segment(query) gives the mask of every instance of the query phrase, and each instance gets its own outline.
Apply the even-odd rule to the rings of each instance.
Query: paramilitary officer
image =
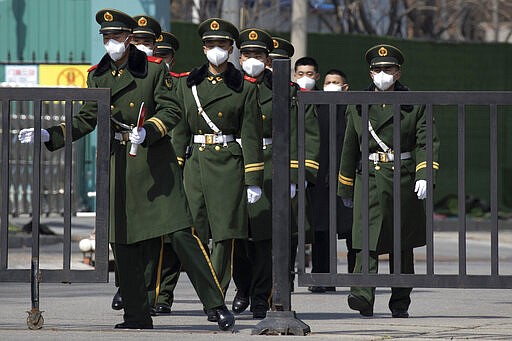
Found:
[[[136,27],[132,31],[132,35],[133,37],[131,43],[148,56],[152,56],[155,46],[155,35],[160,35],[161,29],[160,25],[157,20],[149,16],[141,15],[133,17],[136,23]],[[113,297],[111,307],[115,310],[123,309],[123,302],[119,287],[117,268],[115,269],[115,286],[119,288]],[[145,273],[149,294],[153,292],[152,288],[155,284],[151,273]],[[150,306],[153,307],[154,303],[154,295],[150,295],[149,299]],[[151,311],[153,315],[153,310],[151,310]]]
[[[143,52],[148,56],[153,56],[156,45],[156,40],[161,34],[161,27],[157,20],[150,16],[144,15],[139,15],[133,17],[137,24],[133,31],[133,38],[132,42],[137,48]]]
[[[154,304],[154,311],[155,315],[166,315],[171,313],[171,308],[174,298],[174,290],[180,275],[181,269],[181,263],[178,257],[174,251],[170,239],[164,236],[161,247],[160,257],[157,272],[153,274],[156,285],[155,291],[149,293],[150,304]],[[171,33],[163,31],[156,39],[154,55],[163,59],[169,70],[171,69],[175,62],[175,54],[179,47],[179,40]],[[170,72],[173,79],[174,85],[178,84],[180,75],[171,71]]]
[[[347,125],[339,172],[338,193],[348,207],[354,203],[353,248],[358,250],[354,272],[362,272],[362,240],[361,211],[362,191],[361,162],[368,162],[369,172],[368,186],[369,216],[369,273],[378,273],[378,254],[389,254],[390,271],[393,272],[393,256],[393,242],[395,237],[393,233],[393,189],[394,157],[400,157],[401,219],[401,273],[414,273],[413,248],[424,246],[426,242],[425,210],[422,201],[427,196],[427,161],[426,148],[427,144],[425,107],[421,105],[404,105],[400,107],[401,116],[400,155],[395,154],[391,148],[393,144],[393,120],[394,106],[385,104],[369,105],[369,123],[361,123],[361,106],[350,105],[347,109]],[[409,91],[406,87],[399,82],[404,56],[400,50],[391,45],[377,45],[367,50],[365,57],[370,67],[370,76],[374,83],[365,90],[370,91]],[[372,316],[375,294],[375,288],[352,287],[348,300],[349,307],[364,316]],[[393,288],[389,304],[393,317],[402,318],[408,317],[408,310],[412,288]],[[369,160],[361,160],[362,126],[369,128]],[[433,166],[434,173],[440,167],[437,162],[439,143],[434,125],[433,134]]]
[[[250,302],[253,318],[265,318],[270,305],[272,286],[272,139],[272,72],[264,67],[272,62],[269,54],[274,48],[284,50],[288,59],[293,53],[293,46],[283,40],[275,40],[263,30],[253,28],[249,28],[240,32],[238,46],[240,50],[240,61],[242,68],[247,76],[256,79],[259,91],[259,99],[262,110],[263,126],[263,151],[265,163],[264,174],[264,182],[262,198],[256,203],[249,206],[249,240],[236,240],[235,245],[235,251],[233,276],[237,289],[232,308],[234,313],[241,313],[247,308]],[[294,99],[291,108],[291,133],[293,137],[291,145],[291,197],[295,197],[298,179],[297,178],[297,107]],[[308,181],[314,182],[318,165],[316,161],[309,158],[318,152],[318,144],[307,143],[308,150],[305,163]],[[308,110],[306,114],[306,140],[309,142],[318,138],[318,125],[316,116],[313,110]],[[291,98],[295,98],[298,88],[293,82],[290,86]],[[296,234],[296,224],[294,228]]]
[[[220,280],[221,286],[226,292],[231,278],[233,244],[235,239],[246,239],[248,235],[247,202],[252,203],[258,200],[261,195],[263,172],[262,133],[262,121],[257,99],[257,88],[253,81],[244,80],[243,74],[227,60],[233,49],[233,44],[239,33],[235,26],[224,20],[212,17],[199,25],[198,32],[203,42],[203,51],[209,61],[203,66],[193,69],[185,80],[186,84],[179,88],[184,105],[183,124],[178,125],[173,132],[173,141],[179,157],[185,158],[186,147],[191,144],[191,155],[184,164],[184,178],[185,188],[195,224],[202,241],[206,244],[210,231],[212,240],[212,264]],[[243,149],[235,140],[236,136],[241,138]],[[209,315],[210,320],[216,318]]]
[[[112,148],[111,152],[110,197],[111,205],[110,226],[110,240],[118,269],[120,289],[124,300],[124,323],[116,324],[115,328],[138,329],[149,329],[153,328],[144,275],[150,265],[146,256],[159,250],[161,236],[168,234],[198,293],[204,306],[215,311],[221,329],[227,329],[234,325],[234,318],[224,304],[223,294],[214,273],[209,266],[209,260],[202,249],[202,245],[191,229],[192,221],[182,185],[182,176],[168,133],[180,119],[181,108],[174,95],[169,73],[161,60],[148,57],[130,43],[136,22],[127,14],[111,9],[103,9],[96,14],[107,53],[98,64],[89,70],[88,88],[111,88]],[[93,131],[97,121],[97,103],[87,102],[72,120],[72,139],[77,140]],[[64,123],[41,131],[42,140],[48,149],[53,151],[64,146],[66,138]],[[142,101],[146,110],[146,119],[140,131],[135,126]],[[23,142],[33,142],[33,129],[21,130],[19,138]],[[132,144],[140,145],[135,158],[128,155]]]
[[[179,41],[176,36],[169,32],[162,31],[160,36],[156,40],[155,52],[155,56],[162,58],[166,64],[170,71],[174,65],[175,61],[175,55],[178,50],[180,46]]]

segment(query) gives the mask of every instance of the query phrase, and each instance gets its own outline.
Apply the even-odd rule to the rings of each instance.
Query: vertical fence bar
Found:
[[[95,268],[98,273],[98,279],[107,282],[109,274],[108,271],[108,259],[109,255],[108,242],[109,211],[110,199],[109,193],[110,175],[110,143],[111,139],[110,116],[110,89],[109,92],[102,94],[98,101],[97,130],[97,141],[96,178],[96,206],[95,229],[95,239],[96,243],[95,254]],[[106,267],[97,268],[99,264],[107,264]]]
[[[490,107],[490,187],[491,221],[491,276],[497,276],[499,271],[498,236],[498,125],[497,104],[491,104]]]
[[[369,273],[369,179],[369,148],[369,133],[368,129],[369,115],[369,106],[365,102],[362,106],[361,133],[362,131],[361,151],[362,149],[361,156],[362,173],[361,182],[361,216],[362,244],[362,249],[361,251],[363,256],[362,265],[362,273],[366,275]],[[355,192],[355,181],[354,182],[354,194]],[[356,199],[354,196],[354,202]]]
[[[329,162],[328,176],[329,194],[329,251],[329,273],[337,273],[337,244],[336,240],[337,222],[342,217],[337,217],[337,170],[339,166],[337,163],[337,125],[338,127],[337,118],[337,106],[334,104],[329,104],[329,136],[328,141],[335,141],[335,143],[329,143],[328,146],[329,154],[328,158]]]
[[[394,156],[393,187],[393,235],[394,239],[393,248],[393,262],[394,274],[397,275],[401,273],[401,243],[402,239],[401,230],[401,157],[400,159],[401,151],[401,107],[399,103],[394,103],[393,128],[393,144]]]
[[[36,100],[34,104],[34,133],[35,131],[33,150],[32,179],[32,250],[31,273],[31,289],[32,313],[38,314],[39,309],[39,283],[40,279],[39,262],[39,241],[40,211],[40,189],[41,179],[40,175],[41,167],[41,100]]]
[[[463,104],[459,104],[458,107],[458,177],[458,206],[459,236],[458,240],[459,254],[459,276],[466,276],[466,228],[465,189],[465,108]]]
[[[8,231],[9,197],[8,195],[9,191],[9,184],[10,180],[9,173],[9,149],[10,145],[9,141],[10,135],[10,122],[9,118],[10,114],[10,102],[6,99],[2,99],[2,138],[1,163],[2,167],[1,172],[2,203],[0,219],[0,269],[2,270],[7,269],[8,261]]]
[[[427,166],[426,170],[427,180],[427,189],[426,212],[426,257],[427,261],[426,266],[427,274],[430,278],[434,272],[434,259],[433,236],[433,186],[434,184],[433,169],[433,109],[432,104],[427,104],[426,107],[426,156]]]
[[[63,268],[65,272],[70,270],[71,256],[71,219],[72,207],[71,203],[72,197],[72,151],[72,126],[71,122],[72,118],[72,101],[65,101],[65,134],[66,138],[64,152],[64,162],[67,167],[64,167],[64,212],[68,213],[64,215],[63,258]]]
[[[292,253],[297,252],[298,273],[304,273],[305,271],[305,215],[305,201],[306,197],[305,192],[305,180],[306,182],[305,173],[305,112],[306,108],[303,102],[298,104],[297,130],[298,134],[297,139],[298,173],[297,195],[298,205],[298,217],[296,217],[298,224],[298,250],[291,250]],[[295,267],[291,264],[292,269]]]

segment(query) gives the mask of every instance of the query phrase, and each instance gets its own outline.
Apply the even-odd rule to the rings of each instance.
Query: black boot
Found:
[[[223,305],[212,309],[215,311],[217,318],[217,322],[220,329],[224,331],[228,330],[233,328],[235,323],[235,318],[233,314],[229,311],[225,305]]]
[[[111,307],[115,310],[120,310],[124,308],[123,302],[122,299],[119,288],[118,289],[112,300]]]
[[[240,290],[238,290],[233,300],[232,306],[232,310],[234,314],[239,314],[246,310],[249,305],[249,297],[244,293]]]

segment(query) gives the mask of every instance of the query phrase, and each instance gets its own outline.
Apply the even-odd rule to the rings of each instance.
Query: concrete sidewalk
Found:
[[[337,288],[336,292],[321,294],[311,294],[305,287],[296,287],[292,297],[292,309],[297,313],[297,317],[311,327],[311,334],[304,339],[331,340],[388,340],[392,339],[423,340],[479,339],[488,340],[512,340],[512,296],[510,290],[492,289],[414,289],[409,319],[392,319],[387,305],[391,290],[378,287],[373,318],[363,318],[347,307],[346,299],[348,288]],[[256,340],[271,336],[254,336],[250,333],[260,320],[253,320],[250,313],[246,312],[238,316],[234,333],[219,331],[216,324],[207,322],[200,302],[184,272],[177,286],[172,315],[153,317],[155,329],[151,331],[132,331],[114,330],[112,326],[122,321],[122,312],[111,310],[110,303],[115,290],[112,275],[110,283],[88,284],[48,284],[43,282],[40,286],[40,305],[45,321],[42,330],[28,330],[26,323],[27,312],[31,307],[29,283],[0,283],[0,340],[89,340],[93,338],[112,340],[176,339],[183,340],[215,340],[219,339]],[[435,237],[436,257],[440,257],[440,262],[436,264],[436,273],[457,273],[457,235],[452,232],[437,232]],[[467,242],[468,252],[468,273],[489,273],[489,245],[486,232],[472,232]],[[500,273],[512,275],[512,233],[505,231],[500,236]],[[61,247],[58,243],[41,246],[42,267],[58,267],[61,262]],[[25,268],[29,266],[23,254],[30,253],[30,248],[10,249],[9,268]],[[88,226],[82,219],[73,229],[72,234],[78,238],[87,236],[91,231],[90,219]],[[75,242],[73,248],[72,268],[88,269],[84,264]],[[422,250],[418,250],[416,259],[417,273],[423,273],[425,266]],[[234,295],[234,288],[232,284],[225,299],[229,308]],[[339,271],[343,272],[346,268],[344,258],[340,256]],[[279,336],[285,339],[298,338],[291,336]],[[58,232],[60,226],[50,226]],[[341,251],[344,243],[339,242]]]

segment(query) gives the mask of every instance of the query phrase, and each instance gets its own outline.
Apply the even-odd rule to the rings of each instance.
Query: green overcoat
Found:
[[[257,99],[257,89],[255,84],[244,79],[242,73],[229,63],[227,70],[219,75],[212,75],[208,70],[208,63],[191,71],[179,88],[179,96],[183,102],[183,121],[172,131],[173,141],[179,159],[185,160],[186,147],[191,145],[191,155],[184,163],[184,183],[195,226],[202,241],[207,242],[210,233],[214,242],[230,239],[247,238],[248,234],[247,223],[248,219],[246,190],[245,185],[262,186],[263,175],[262,124],[261,114]],[[235,141],[215,144],[192,143],[194,135],[211,134],[215,133],[198,112],[198,107],[191,91],[193,85],[197,86],[198,96],[202,107],[209,117],[224,135],[233,135],[241,138],[244,149]]]
[[[401,249],[423,246],[426,242],[426,229],[425,212],[423,202],[417,198],[414,188],[416,180],[426,180],[426,126],[425,107],[421,105],[410,106],[402,105],[401,110],[401,153],[410,152],[412,157],[401,161]],[[369,161],[369,231],[370,235],[369,248],[379,254],[392,252],[393,248],[393,162],[379,162]],[[338,195],[344,198],[354,198],[353,249],[362,249],[362,239],[361,208],[362,202],[361,145],[362,134],[361,129],[361,107],[352,105],[347,107],[347,124],[338,178]],[[393,118],[394,108],[390,105],[380,104],[369,106],[369,117],[373,128],[378,137],[389,147],[393,147]],[[434,124],[433,135],[433,165],[434,175],[439,167],[438,158],[439,142]],[[382,151],[375,139],[369,134],[369,153]],[[406,87],[397,82],[395,86],[395,91],[408,91]],[[374,85],[367,90],[374,91]]]
[[[182,183],[182,172],[176,161],[176,156],[168,132],[180,121],[181,108],[172,88],[172,81],[165,65],[160,58],[149,57],[131,46],[127,65],[117,69],[108,55],[104,56],[99,64],[90,69],[87,82],[89,88],[111,88],[111,117],[117,121],[132,126],[136,124],[141,103],[144,102],[146,110],[146,119],[143,126],[146,131],[146,137],[143,144],[139,146],[136,158],[127,155],[132,144],[114,139],[114,133],[123,130],[118,124],[112,122],[111,143],[110,197],[110,242],[125,244],[130,244],[164,235],[192,226],[192,221]],[[76,140],[86,135],[94,130],[97,122],[97,103],[86,103],[72,119],[72,139]],[[65,144],[65,126],[62,124],[48,129],[51,139],[46,145],[51,151],[60,148]]]
[[[272,238],[272,144],[265,147],[263,151],[264,159],[264,181],[262,197],[256,203],[248,205],[250,220],[250,236],[254,241],[267,240]],[[316,112],[314,106],[309,106],[305,112],[305,137],[306,143],[305,158],[306,180],[311,183],[315,183],[318,169],[319,145],[319,130]],[[266,69],[263,78],[258,84],[259,95],[259,99],[261,106],[263,122],[263,134],[264,138],[272,138],[272,72]],[[297,184],[298,180],[297,125],[297,120],[298,110],[296,100],[296,95],[299,88],[297,84],[292,83],[290,87],[291,106],[290,109],[290,135],[296,137],[290,140],[290,182]],[[297,228],[297,221],[295,217],[297,213],[297,195],[292,201],[292,229],[296,234]]]

